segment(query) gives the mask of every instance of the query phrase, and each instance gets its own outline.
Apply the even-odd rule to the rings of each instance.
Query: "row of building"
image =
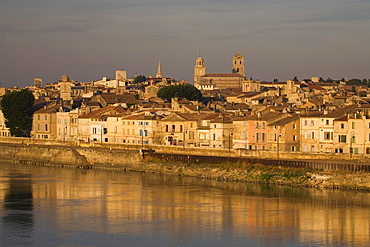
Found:
[[[194,84],[203,94],[203,102],[192,102],[185,99],[173,98],[171,102],[167,102],[157,97],[157,92],[164,86],[188,83],[184,81],[179,82],[171,78],[163,77],[160,62],[155,77],[147,77],[145,82],[136,85],[133,79],[126,79],[126,71],[116,71],[116,79],[104,78],[98,81],[82,83],[71,80],[65,75],[57,82],[48,84],[43,88],[41,79],[35,79],[34,87],[28,87],[33,93],[36,99],[34,108],[33,123],[31,138],[88,143],[105,143],[125,145],[157,145],[227,149],[239,149],[282,152],[339,153],[370,154],[370,123],[368,111],[370,109],[369,90],[366,86],[349,86],[343,81],[339,83],[319,83],[317,78],[312,78],[311,82],[291,80],[284,82],[263,82],[245,77],[244,57],[238,53],[232,58],[232,73],[206,73],[203,57],[199,57],[194,68]],[[11,136],[5,125],[5,121],[0,108],[0,136]],[[0,95],[17,88],[5,90]]]
[[[31,138],[101,144],[134,145],[147,146],[156,145],[226,149],[242,149],[264,151],[289,152],[330,153],[341,153],[370,154],[370,106],[362,106],[352,105],[333,111],[317,111],[301,114],[294,112],[281,111],[276,107],[267,107],[259,111],[241,116],[231,112],[216,113],[210,110],[195,107],[186,100],[174,99],[171,108],[130,110],[119,105],[111,105],[83,114],[81,107],[70,111],[63,111],[63,107],[57,103],[50,104],[35,112],[33,118],[33,128],[31,134]]]

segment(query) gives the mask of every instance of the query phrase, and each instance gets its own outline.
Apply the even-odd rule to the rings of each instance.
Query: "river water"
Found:
[[[272,186],[232,182],[222,182],[192,178],[130,172],[118,172],[33,166],[16,164],[0,163],[0,246],[58,246],[62,247],[101,246],[370,246],[370,193],[347,191],[339,191]]]

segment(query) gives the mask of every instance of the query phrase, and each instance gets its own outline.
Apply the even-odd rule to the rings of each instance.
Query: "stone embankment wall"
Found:
[[[36,145],[18,144],[6,144],[0,143],[0,160],[13,160],[33,164],[40,164],[61,165],[73,167],[112,166],[133,166],[142,163],[140,155],[137,151],[125,150],[114,150],[98,148],[69,147],[59,146]]]
[[[202,163],[159,159],[152,159],[148,154],[144,160],[138,149],[121,149],[94,147],[43,145],[38,145],[26,143],[21,144],[7,143],[0,143],[0,160],[9,161],[17,161],[25,164],[42,165],[50,165],[94,169],[106,169],[124,171],[135,171],[177,175],[182,176],[187,176],[228,181],[236,181],[279,184],[297,186],[304,186],[322,188],[334,188],[353,189],[370,190],[370,177],[368,172],[357,172],[329,171],[315,172],[306,168],[301,168],[272,166],[263,166],[256,163],[214,163],[210,162],[207,164]],[[174,153],[172,157],[180,156]]]
[[[263,159],[274,159],[297,160],[335,160],[355,162],[370,162],[370,155],[351,154],[319,153],[287,152],[266,151],[250,150],[245,150],[241,149],[239,150],[229,149],[231,150],[212,148],[190,147],[173,146],[153,145],[147,146],[123,144],[97,143],[84,143],[73,141],[61,141],[26,138],[0,137],[0,143],[15,144],[42,145],[57,146],[74,147],[76,148],[81,147],[98,148],[127,150],[138,150],[142,148],[155,150],[156,152],[161,153],[183,154],[192,155],[217,156],[234,157],[257,157]]]

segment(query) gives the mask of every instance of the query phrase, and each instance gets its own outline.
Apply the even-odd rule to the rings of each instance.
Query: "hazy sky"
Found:
[[[245,57],[246,76],[268,81],[278,78],[281,82],[296,76],[300,79],[310,78],[314,76],[337,79],[344,77],[353,78],[370,78],[370,0],[175,0],[4,0],[0,0],[0,86],[4,87],[33,85],[33,77],[43,78],[44,84],[57,81],[66,73],[73,80],[82,82],[101,79],[104,75],[114,79],[116,70],[126,70],[129,78],[137,74],[155,76],[158,61],[161,61],[163,75],[179,80],[186,79],[193,83],[193,70],[198,53],[204,58],[208,73],[217,72],[231,72],[231,58],[238,51]]]

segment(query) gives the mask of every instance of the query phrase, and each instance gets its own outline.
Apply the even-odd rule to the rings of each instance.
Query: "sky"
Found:
[[[267,81],[271,81],[277,77],[281,82],[296,77],[300,80],[313,77],[319,77],[336,79],[347,78],[370,78],[370,0],[174,0],[4,0],[0,0],[0,87],[31,86],[35,77],[43,79],[44,84],[58,81],[64,73],[73,80],[83,82],[99,80],[103,77],[115,78],[115,70],[126,70],[128,78],[138,75],[155,76],[160,60],[163,76],[181,80],[186,79],[192,84],[195,62],[199,55],[204,59],[207,73],[231,73],[231,57],[239,52],[245,57],[245,77]]]

